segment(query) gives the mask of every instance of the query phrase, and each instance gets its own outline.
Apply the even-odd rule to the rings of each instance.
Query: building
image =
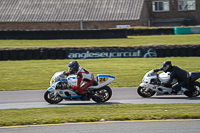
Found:
[[[20,29],[24,30],[41,29],[99,29],[116,28],[116,26],[132,26],[141,25],[139,26],[147,25],[148,17],[150,16],[145,16],[148,14],[146,4],[144,4],[144,0],[0,0],[0,29],[6,30],[9,29]],[[146,17],[140,18],[141,15]]]
[[[148,5],[150,19],[149,17],[150,22],[151,20],[151,25],[156,26],[168,26],[193,25],[200,25],[200,0],[146,0],[147,5]]]
[[[99,29],[118,28],[122,27],[145,26],[164,26],[168,25],[172,26],[179,25],[200,25],[200,0],[0,0],[0,30],[42,30],[73,29]]]

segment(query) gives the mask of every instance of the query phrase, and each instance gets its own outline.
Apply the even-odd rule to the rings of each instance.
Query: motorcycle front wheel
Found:
[[[94,95],[92,96],[92,100],[98,103],[106,102],[107,101],[111,98],[112,94],[112,91],[110,87],[109,86],[105,86],[99,89],[94,91]]]
[[[45,101],[51,104],[56,104],[62,101],[63,99],[63,98],[59,96],[59,95],[55,97],[53,92],[49,91],[46,91],[44,95],[44,97]]]
[[[156,92],[150,89],[149,89],[139,86],[137,90],[137,92],[141,97],[146,98],[152,97]]]

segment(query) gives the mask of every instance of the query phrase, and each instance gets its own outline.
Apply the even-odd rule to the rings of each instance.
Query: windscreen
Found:
[[[64,71],[61,72],[58,72],[54,74],[50,81],[50,85],[56,82],[57,81],[59,81],[66,78],[64,74],[63,75]]]

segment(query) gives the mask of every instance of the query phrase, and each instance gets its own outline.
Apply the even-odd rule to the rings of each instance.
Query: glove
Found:
[[[153,69],[154,72],[156,72],[160,71],[160,69]]]
[[[63,74],[67,76],[71,75],[70,74],[69,72],[65,72],[65,70]]]

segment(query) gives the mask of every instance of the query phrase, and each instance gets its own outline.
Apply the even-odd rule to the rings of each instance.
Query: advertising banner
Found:
[[[129,49],[115,49],[109,48],[111,49],[101,49],[99,52],[98,49],[94,50],[86,50],[78,51],[74,50],[73,52],[68,51],[70,52],[66,53],[66,58],[73,59],[77,59],[100,58],[126,58],[143,57],[145,58],[150,57],[157,57],[157,55],[156,50],[152,49],[153,48],[145,49],[133,49],[135,48]]]
[[[200,45],[188,45],[186,46],[172,46],[142,47],[95,47],[87,48],[89,47],[75,48],[47,48],[27,49],[4,49],[0,50],[0,60],[21,60],[42,59],[85,59],[106,58],[143,58],[164,57],[181,57],[200,56]]]

